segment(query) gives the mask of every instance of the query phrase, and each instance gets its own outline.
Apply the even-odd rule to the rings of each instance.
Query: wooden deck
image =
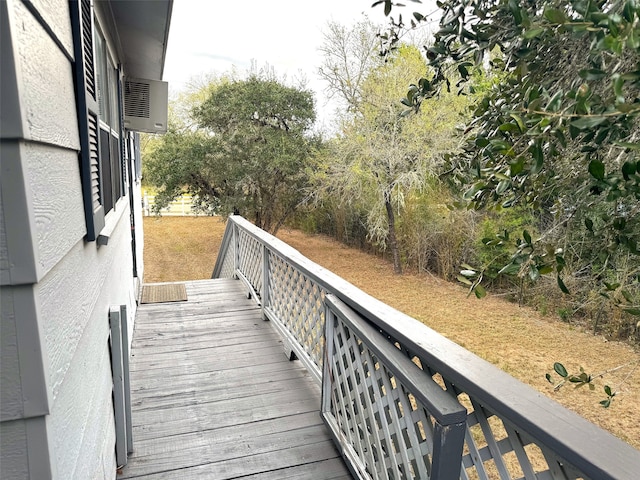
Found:
[[[349,473],[332,442],[319,414],[320,389],[298,361],[290,362],[285,356],[280,338],[270,323],[262,320],[259,309],[252,300],[247,300],[241,282],[228,279],[186,282],[188,301],[184,302],[139,305],[132,348],[131,376],[134,452],[119,478],[176,479],[350,479]]]

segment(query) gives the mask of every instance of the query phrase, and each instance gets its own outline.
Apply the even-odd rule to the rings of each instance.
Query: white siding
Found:
[[[50,147],[34,143],[23,144],[21,154],[25,161],[26,172],[32,192],[32,202],[37,238],[38,261],[43,275],[61,260],[74,245],[84,237],[86,230],[83,207],[78,156],[75,151]]]
[[[8,249],[7,243],[6,228],[4,216],[4,211],[1,188],[0,190],[0,278],[5,279],[5,276],[8,282],[9,272]]]
[[[27,422],[43,429],[40,441],[49,441],[53,478],[63,480],[112,479],[116,478],[114,449],[115,439],[111,387],[111,372],[108,342],[108,312],[110,306],[126,304],[131,318],[135,312],[135,296],[132,275],[131,231],[129,225],[129,201],[126,197],[117,202],[118,212],[108,213],[108,222],[118,219],[107,246],[98,247],[97,242],[84,242],[85,228],[80,175],[77,151],[79,147],[71,57],[72,45],[68,0],[33,0],[32,5],[56,37],[57,42],[20,1],[8,1],[16,59],[16,77],[26,130],[19,151],[23,173],[28,180],[28,194],[35,227],[34,243],[36,248],[39,277],[34,289],[51,393],[50,414]],[[2,418],[19,417],[22,413],[19,368],[16,335],[16,321],[12,298],[12,286],[2,286],[2,388],[10,392],[2,396]],[[22,419],[1,423],[2,451],[0,478],[43,478],[29,463],[42,448],[34,439]],[[4,218],[0,216],[0,250],[3,260],[8,257]]]
[[[42,17],[47,25],[55,32],[58,39],[62,44],[65,50],[71,54],[73,51],[73,41],[70,23],[70,13],[68,0],[30,0],[34,7]]]
[[[22,104],[25,111],[28,129],[28,139],[78,150],[80,146],[78,135],[78,123],[75,105],[75,96],[73,86],[73,74],[69,60],[21,2],[10,2],[10,8],[14,7],[15,18],[18,26],[15,30],[15,36],[17,55],[16,61],[19,65],[21,96]]]
[[[19,480],[29,480],[29,475],[27,453],[27,435],[24,420],[16,420],[9,422],[4,422],[0,423],[0,450],[2,453],[2,460],[0,463],[0,478],[4,479]]]
[[[131,265],[130,234],[127,209],[123,214],[107,246],[97,248],[95,243],[86,244],[82,241],[78,242],[61,262],[39,283],[38,290],[41,310],[43,314],[43,328],[50,364],[50,383],[55,401],[72,362],[81,360],[82,353],[76,352],[83,336],[89,334],[102,335],[89,327],[95,323],[104,324],[106,336],[108,321],[108,310],[111,305],[127,304],[129,310],[135,310],[135,306],[129,304],[129,291],[131,287]]]
[[[0,404],[0,417],[3,421],[21,418],[23,414],[23,401],[18,354],[18,346],[13,297],[13,288],[3,286],[0,290],[0,313],[1,317],[0,328],[0,384],[2,388],[2,400]]]
[[[108,468],[108,475],[115,475],[113,407],[111,393],[111,371],[108,346],[108,312],[111,305],[127,304],[129,312],[135,312],[135,304],[131,304],[131,260],[128,203],[126,198],[118,204],[126,207],[108,245],[96,249],[95,243],[87,244],[81,241],[48,273],[38,286],[38,294],[44,321],[43,328],[50,364],[50,383],[53,393],[53,405],[50,422],[54,457],[60,479],[104,478],[102,476],[94,477],[96,469]]]

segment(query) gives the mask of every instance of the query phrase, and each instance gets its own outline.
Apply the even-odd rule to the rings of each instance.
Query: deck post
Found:
[[[262,316],[263,320],[269,320],[264,309],[268,307],[269,299],[269,286],[270,252],[267,245],[263,243],[262,254],[262,283],[261,302],[261,306]]]
[[[321,413],[324,417],[324,412],[330,412],[331,408],[331,390],[333,382],[331,376],[331,370],[330,362],[327,360],[329,356],[333,351],[333,330],[335,322],[335,317],[329,305],[325,302],[325,328],[324,332],[325,336],[325,342],[323,352],[322,384],[321,393]]]
[[[238,225],[234,223],[233,226],[233,239],[234,255],[234,259],[233,278],[238,279],[238,271],[240,267],[240,254],[239,229]]]

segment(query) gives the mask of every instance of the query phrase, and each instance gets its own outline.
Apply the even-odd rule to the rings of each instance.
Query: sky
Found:
[[[322,43],[322,31],[331,19],[345,25],[352,25],[363,18],[365,12],[373,23],[386,24],[382,6],[371,8],[372,0],[174,0],[167,54],[163,79],[169,82],[170,93],[183,90],[189,80],[210,72],[225,73],[234,67],[242,71],[248,69],[254,60],[259,67],[269,64],[274,67],[277,74],[292,79],[302,76],[307,79],[309,88],[315,91],[320,122],[328,122],[335,105],[327,102],[323,90],[325,86],[316,73],[322,61],[317,49]]]

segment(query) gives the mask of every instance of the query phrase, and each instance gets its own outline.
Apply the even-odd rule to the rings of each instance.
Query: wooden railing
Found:
[[[212,277],[240,278],[247,287],[247,291],[261,306],[264,318],[273,322],[281,334],[289,355],[297,357],[322,386],[321,411],[355,478],[512,479],[640,479],[640,452],[410,317],[373,298],[334,274],[307,259],[294,249],[239,217],[231,216],[228,223]]]

